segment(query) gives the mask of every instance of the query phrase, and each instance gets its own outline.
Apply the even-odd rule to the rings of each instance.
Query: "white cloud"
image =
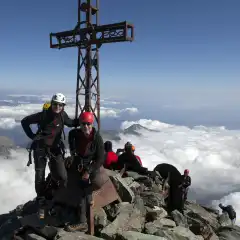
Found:
[[[30,200],[35,197],[34,182],[34,169],[32,164],[31,167],[27,167],[26,164],[28,160],[28,154],[26,150],[22,149],[17,149],[16,151],[14,150],[11,151],[11,159],[6,159],[0,155],[0,196],[1,194],[0,203],[0,214],[5,213],[9,211],[14,209],[17,205],[22,204]]]
[[[16,127],[16,126],[20,124],[21,123],[18,123],[14,120],[16,119],[10,118],[0,118],[0,128],[5,129],[5,130],[8,129],[12,129]]]

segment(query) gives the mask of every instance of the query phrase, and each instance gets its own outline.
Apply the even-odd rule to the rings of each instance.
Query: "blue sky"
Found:
[[[201,102],[203,98],[207,102],[232,102],[232,96],[236,100],[240,100],[238,92],[240,71],[240,33],[239,29],[240,19],[239,11],[240,7],[240,0],[204,0],[200,1],[192,0],[161,0],[149,1],[125,0],[119,1],[100,0],[100,22],[104,24],[127,20],[135,25],[135,42],[129,43],[106,44],[102,47],[100,53],[101,91],[107,95],[114,93],[118,96],[132,96],[136,99],[143,102],[149,101],[149,94],[167,105],[182,102]],[[56,50],[49,47],[49,33],[72,29],[77,21],[77,1],[50,0],[34,1],[4,1],[0,2],[0,25],[1,33],[4,37],[0,37],[0,80],[1,88],[9,88],[24,92],[30,89],[41,91],[41,89],[75,91],[76,73],[77,49]],[[207,97],[202,97],[205,89],[208,89]]]

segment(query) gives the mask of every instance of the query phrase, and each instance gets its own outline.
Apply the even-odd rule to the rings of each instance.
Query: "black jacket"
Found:
[[[126,152],[125,152],[118,156],[118,160],[116,164],[117,164],[117,169],[120,170],[125,166],[126,167],[126,171],[131,171],[138,172],[142,170],[142,167],[138,160],[135,156],[134,154]]]
[[[189,187],[191,184],[191,177],[189,176],[182,175],[182,186],[185,188]]]
[[[65,125],[69,127],[74,127],[78,125],[78,121],[77,119],[73,120],[69,118],[66,112],[64,111],[58,114],[53,113],[50,107],[44,114],[44,111],[33,114],[26,117],[21,120],[21,124],[23,128],[24,131],[29,138],[32,139],[36,136],[30,127],[31,124],[37,124],[41,126],[41,130],[39,134],[40,137],[47,146],[53,146],[59,143],[64,126]]]
[[[84,146],[83,141],[87,141],[86,140],[83,136],[81,129],[72,129],[69,133],[68,138],[69,148],[71,152],[76,154],[76,161],[78,160],[82,161],[82,165],[83,164],[86,171],[91,174],[92,173],[97,171],[103,165],[104,161],[104,145],[103,140],[99,132],[93,127],[93,138],[88,149],[84,155],[81,155],[79,149],[80,148]]]

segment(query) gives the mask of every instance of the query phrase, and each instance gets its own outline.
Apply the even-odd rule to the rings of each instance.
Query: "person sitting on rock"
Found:
[[[112,143],[111,141],[107,141],[104,143],[105,157],[104,167],[108,169],[113,169],[118,159],[117,153],[113,152],[112,147]]]
[[[77,189],[83,190],[83,197],[78,201],[81,201],[78,206],[78,216],[79,220],[75,224],[71,223],[67,225],[65,230],[70,232],[75,231],[80,231],[84,232],[87,231],[88,227],[86,215],[87,209],[87,204],[92,204],[91,200],[92,192],[101,188],[104,183],[108,181],[108,176],[104,172],[103,164],[104,162],[104,147],[103,140],[99,132],[93,127],[94,119],[93,113],[89,112],[83,112],[79,118],[81,128],[76,129],[72,129],[69,133],[68,142],[69,140],[69,146],[71,157],[67,158],[65,163],[68,170],[68,187],[71,188],[71,186],[77,186],[76,190]]]
[[[234,225],[236,220],[236,212],[232,206],[232,205],[223,206],[220,202],[219,206],[222,210],[222,211],[227,213],[232,223],[232,225]]]
[[[118,170],[125,168],[125,171],[129,171],[140,172],[142,168],[142,163],[140,157],[134,154],[135,148],[130,142],[127,142],[124,148],[125,152],[121,154],[118,158],[117,166]]]
[[[182,176],[182,182],[180,186],[178,187],[181,187],[183,191],[183,201],[185,202],[187,199],[188,191],[191,184],[191,177],[189,175],[189,171],[190,170],[186,169],[185,168],[184,173]]]

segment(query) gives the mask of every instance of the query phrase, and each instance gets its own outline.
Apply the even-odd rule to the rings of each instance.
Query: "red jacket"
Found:
[[[118,157],[116,153],[114,152],[107,152],[105,156],[106,156],[105,159],[104,166],[105,168],[109,168],[110,167],[112,163],[116,163],[118,161]]]

